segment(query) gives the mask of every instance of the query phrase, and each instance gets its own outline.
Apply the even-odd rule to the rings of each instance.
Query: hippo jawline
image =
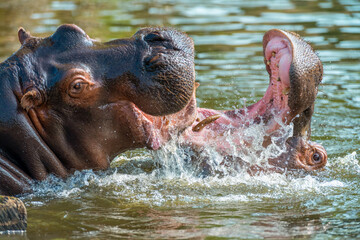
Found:
[[[283,124],[294,125],[293,136],[286,140],[286,152],[275,159],[267,159],[271,169],[278,171],[286,169],[304,169],[308,171],[324,168],[327,161],[327,155],[325,149],[320,145],[309,141],[311,119],[314,109],[314,102],[317,94],[317,90],[322,78],[322,63],[311,47],[295,33],[274,29],[267,32],[263,37],[264,59],[270,78],[269,86],[263,98],[258,102],[244,109],[221,111],[211,109],[197,108],[197,118],[190,127],[185,130],[180,141],[182,145],[189,146],[198,153],[203,153],[205,146],[209,146],[225,157],[222,164],[227,165],[232,161],[244,163],[242,159],[232,155],[234,145],[239,146],[247,145],[251,146],[252,142],[242,135],[242,130],[251,124],[263,124],[266,130],[266,136],[264,136],[263,147],[268,146],[271,142],[271,138]],[[259,166],[255,167],[250,163],[246,163],[250,170],[263,169]],[[197,162],[202,161],[200,156]],[[278,118],[282,123],[280,125]]]

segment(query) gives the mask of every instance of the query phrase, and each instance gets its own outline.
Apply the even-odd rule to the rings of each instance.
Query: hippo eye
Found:
[[[312,157],[313,161],[317,163],[321,161],[321,155],[319,153],[315,152]]]
[[[89,85],[88,82],[85,81],[81,79],[78,79],[74,81],[70,84],[69,90],[69,94],[73,97],[76,97],[84,91],[87,87]]]
[[[80,90],[81,88],[81,84],[82,83],[78,82],[77,83],[73,85],[73,88],[76,90]]]

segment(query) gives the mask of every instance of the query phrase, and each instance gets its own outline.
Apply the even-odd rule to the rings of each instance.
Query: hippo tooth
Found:
[[[284,95],[288,95],[290,90],[290,87],[288,87],[284,89],[283,88],[282,92]]]
[[[221,116],[220,114],[217,114],[210,116],[206,118],[193,127],[192,129],[194,132],[198,132],[202,130],[204,127],[220,118]]]

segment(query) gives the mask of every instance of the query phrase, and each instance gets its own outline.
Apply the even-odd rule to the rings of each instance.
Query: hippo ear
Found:
[[[23,45],[26,40],[32,37],[30,33],[31,32],[26,32],[24,28],[20,27],[18,31],[18,37],[21,44]]]
[[[32,88],[25,93],[21,99],[21,105],[24,110],[29,111],[29,109],[33,108],[40,105],[44,102],[43,98],[41,94],[38,89]]]

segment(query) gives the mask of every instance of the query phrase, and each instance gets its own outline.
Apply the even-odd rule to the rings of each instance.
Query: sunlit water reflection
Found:
[[[261,41],[264,32],[272,28],[278,28],[297,32],[311,42],[324,64],[324,80],[319,92],[312,124],[312,139],[324,145],[329,154],[328,165],[324,171],[311,173],[267,173],[251,176],[245,171],[232,172],[228,174],[204,176],[194,173],[184,160],[186,152],[171,144],[158,153],[152,153],[143,149],[123,154],[116,159],[111,169],[104,172],[85,171],[76,173],[68,179],[62,180],[53,177],[35,185],[33,194],[22,197],[28,208],[29,226],[26,236],[31,239],[76,238],[142,238],[151,239],[223,237],[252,239],[273,238],[355,239],[360,237],[360,167],[359,163],[360,133],[360,4],[358,0],[320,1],[206,1],[202,0],[122,1],[61,1],[41,0],[34,2],[22,0],[0,2],[0,56],[3,61],[19,47],[15,30],[22,25],[36,36],[48,36],[62,23],[75,23],[84,28],[89,35],[104,41],[130,36],[141,27],[151,25],[171,26],[187,32],[195,40],[197,80],[201,85],[196,93],[199,106],[220,109],[233,109],[249,105],[260,99],[268,86],[268,77],[263,62]],[[274,151],[269,148],[261,152],[265,155],[246,155],[249,161],[263,161]],[[212,161],[216,165],[217,157],[213,155]],[[249,134],[257,129],[248,128]]]

